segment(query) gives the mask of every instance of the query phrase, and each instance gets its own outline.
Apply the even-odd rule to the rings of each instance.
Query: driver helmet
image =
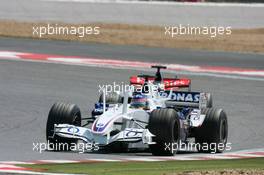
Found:
[[[147,109],[148,107],[148,105],[147,96],[143,94],[136,94],[132,97],[130,105],[131,108],[140,108]]]

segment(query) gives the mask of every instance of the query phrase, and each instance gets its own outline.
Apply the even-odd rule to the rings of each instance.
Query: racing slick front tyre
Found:
[[[54,124],[69,124],[77,126],[81,126],[81,114],[80,110],[78,106],[73,104],[57,103],[55,103],[50,109],[47,121],[46,130],[46,138],[50,148],[54,150],[55,151],[69,151],[72,144],[76,144],[77,143],[77,139],[64,138],[57,135],[54,135]]]
[[[148,128],[151,133],[155,135],[155,137],[153,137],[153,141],[157,143],[155,144],[150,144],[149,147],[152,154],[156,156],[170,156],[174,155],[177,151],[179,143],[180,137],[180,123],[179,118],[177,113],[174,109],[168,108],[166,109],[157,109],[152,111],[150,115]]]
[[[119,103],[123,103],[123,99],[122,98],[118,93],[114,92],[109,92],[111,93],[107,93],[105,97],[106,103],[113,104]],[[100,94],[99,101],[101,103],[103,103],[103,94]]]
[[[197,145],[196,145],[198,152],[209,153],[221,153],[225,150],[227,142],[228,132],[228,125],[227,116],[224,110],[223,109],[213,108],[208,108],[204,111],[206,115],[203,123],[201,127],[197,128],[195,136],[195,138]]]

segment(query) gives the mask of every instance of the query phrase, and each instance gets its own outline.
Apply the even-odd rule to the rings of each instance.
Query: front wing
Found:
[[[61,137],[68,138],[73,138],[77,139],[82,140],[87,143],[95,143],[99,145],[107,145],[113,142],[121,141],[130,142],[138,142],[142,141],[145,144],[155,144],[155,142],[152,142],[152,138],[154,135],[150,133],[148,129],[129,128],[125,128],[124,130],[119,132],[118,134],[111,136],[110,135],[110,131],[108,134],[104,135],[95,133],[90,129],[85,127],[81,127],[67,124],[55,124],[54,127],[54,135],[57,135]]]

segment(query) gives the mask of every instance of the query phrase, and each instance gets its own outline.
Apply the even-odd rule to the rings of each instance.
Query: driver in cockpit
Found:
[[[149,109],[149,104],[147,95],[146,95],[142,93],[138,93],[138,94],[133,95],[132,100],[131,98],[130,108],[140,109],[147,110]]]

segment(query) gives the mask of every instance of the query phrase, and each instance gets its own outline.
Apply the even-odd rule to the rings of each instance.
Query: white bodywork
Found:
[[[99,145],[107,145],[113,142],[121,141],[130,142],[142,142],[145,144],[155,144],[152,140],[153,134],[145,127],[148,123],[150,114],[151,111],[158,108],[164,108],[168,107],[167,101],[172,99],[172,104],[177,96],[177,94],[172,94],[175,92],[171,91],[165,95],[162,93],[154,90],[150,88],[148,96],[149,108],[147,109],[135,109],[130,107],[130,104],[128,104],[128,96],[129,92],[124,93],[124,100],[123,104],[116,104],[110,105],[106,110],[105,99],[105,94],[103,100],[104,101],[103,114],[97,116],[91,127],[92,128],[81,127],[73,126],[75,125],[61,124],[55,125],[54,135],[55,134],[61,137],[74,138],[82,140],[88,143],[96,143]],[[200,93],[200,99],[197,104],[195,109],[190,112],[188,122],[190,123],[190,127],[197,127],[201,126],[204,120],[205,116],[204,114],[201,114],[201,108],[203,108],[206,103],[206,93]],[[181,102],[178,102],[176,98],[176,104]],[[152,87],[150,83],[149,87]]]

